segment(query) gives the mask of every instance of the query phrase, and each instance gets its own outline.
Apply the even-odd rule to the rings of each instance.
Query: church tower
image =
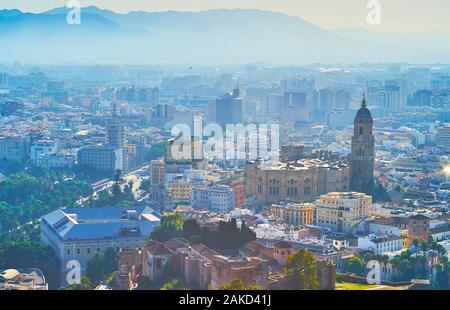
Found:
[[[350,163],[351,167],[350,175],[351,179],[351,183],[350,186],[352,191],[366,193],[370,193],[373,186],[374,164],[375,155],[374,150],[374,136],[372,131],[373,127],[373,120],[370,112],[367,108],[365,98],[364,96],[362,103],[362,106],[358,111],[354,120],[354,133],[351,140],[352,144]]]

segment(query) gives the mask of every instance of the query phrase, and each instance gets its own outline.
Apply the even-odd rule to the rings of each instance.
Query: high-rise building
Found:
[[[108,146],[117,147],[121,147],[124,145],[125,141],[125,135],[124,128],[117,116],[116,111],[116,103],[114,103],[113,108],[113,113],[112,117],[106,126],[106,143]]]
[[[397,113],[402,112],[403,108],[403,104],[401,100],[401,91],[400,87],[394,86],[386,86],[383,91],[383,92],[385,96],[385,107],[389,112],[393,113]]]
[[[160,203],[164,200],[166,196],[165,165],[164,161],[161,159],[153,160],[150,167],[151,171],[151,196],[153,200]]]
[[[397,78],[395,79],[390,79],[385,81],[385,86],[388,87],[393,87],[398,88],[399,94],[399,101],[400,99],[399,105],[399,109],[402,110],[406,107],[407,100],[409,91],[410,91],[410,87],[408,81],[409,80]]]
[[[209,110],[209,116],[210,121],[214,122],[222,126],[229,124],[241,124],[243,119],[243,111],[242,98],[240,98],[240,92],[238,88],[235,88],[232,93],[225,94],[224,96],[217,98],[215,102],[210,105]]]
[[[445,124],[440,126],[436,135],[436,146],[446,151],[450,151],[450,124]]]
[[[372,131],[373,127],[373,120],[370,111],[367,109],[365,97],[362,102],[362,106],[358,111],[354,120],[354,134],[352,138],[351,165],[350,173],[351,179],[350,189],[357,192],[369,193],[373,186],[374,162],[375,155],[374,150],[374,136]]]
[[[418,106],[430,106],[431,102],[432,91],[424,89],[425,90],[419,90],[413,94],[413,105]]]

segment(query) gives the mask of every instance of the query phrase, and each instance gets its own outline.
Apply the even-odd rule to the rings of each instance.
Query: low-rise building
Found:
[[[85,274],[88,260],[97,252],[104,253],[108,247],[116,250],[143,247],[152,231],[160,223],[160,215],[150,208],[146,207],[132,207],[128,208],[89,208],[56,210],[43,217],[41,223],[41,243],[53,249],[61,264],[61,276],[64,284],[66,280],[65,276],[72,266],[68,262],[75,260],[80,263],[81,275]]]
[[[0,290],[48,290],[48,285],[42,271],[36,268],[29,268],[25,269],[12,269],[0,270]]]
[[[408,246],[412,245],[414,240],[417,240],[422,241],[420,240],[428,241],[430,236],[430,218],[427,217],[421,214],[417,214],[417,215],[410,216],[408,219]]]
[[[192,197],[191,199],[192,207],[199,209],[205,209],[209,210],[218,214],[226,214],[235,209],[235,194],[233,190],[229,186],[223,185],[212,185],[208,186],[194,186],[192,189]]]
[[[396,235],[379,237],[373,235],[365,237],[358,237],[358,248],[364,250],[370,251],[375,254],[383,254],[389,252],[394,252],[402,250],[403,246],[402,245],[402,240],[400,236],[394,236]]]
[[[449,240],[450,238],[450,224],[448,223],[444,223],[446,224],[439,225],[430,229],[430,234],[433,239],[433,240],[438,241]]]
[[[402,240],[402,246],[405,250],[408,246],[408,218],[404,217],[394,216],[395,217],[380,218],[376,218],[372,220],[366,222],[367,228],[366,232],[371,234],[380,235],[378,236],[387,235],[393,235],[400,236]]]
[[[120,147],[107,146],[97,145],[82,148],[78,151],[77,158],[78,164],[84,166],[100,171],[108,171],[112,172],[116,170],[124,170],[124,158],[123,149]]]
[[[192,187],[192,183],[181,175],[178,175],[169,182],[167,182],[166,186],[167,190],[167,194],[173,203],[187,202],[190,203],[191,199]]]
[[[296,226],[305,225],[313,225],[314,221],[315,206],[310,203],[285,203],[283,204],[273,204],[271,207],[271,212],[275,217],[284,221],[285,223]]]
[[[36,166],[39,167],[46,169],[64,168],[68,168],[69,169],[73,167],[75,163],[75,157],[74,155],[66,154],[54,153],[52,154],[46,154],[39,156],[36,160]]]
[[[6,160],[11,161],[22,162],[28,158],[30,150],[30,141],[29,137],[23,136],[7,136],[5,137],[0,137],[0,160]]]
[[[57,152],[58,150],[58,144],[56,140],[44,139],[40,140],[39,140],[32,142],[31,147],[31,156],[30,154],[31,161],[35,164],[40,156],[48,154],[53,154]]]

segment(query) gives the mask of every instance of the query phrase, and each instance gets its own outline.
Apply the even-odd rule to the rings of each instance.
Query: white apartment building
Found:
[[[402,245],[402,240],[400,236],[394,236],[396,235],[379,237],[374,235],[370,235],[365,237],[358,237],[358,248],[362,250],[366,250],[370,251],[375,254],[382,254],[390,252],[394,252],[402,250],[403,246]]]
[[[212,186],[208,186],[202,187],[196,186],[192,188],[192,197],[191,199],[192,207],[199,209],[207,209],[218,214],[227,214],[235,208],[235,194],[232,188],[228,186],[224,185],[214,185]]]
[[[57,153],[58,149],[58,144],[56,140],[44,139],[43,140],[39,140],[32,142],[31,147],[31,152],[30,157],[32,162],[35,164],[40,156]]]
[[[36,161],[36,166],[46,169],[63,168],[72,168],[75,163],[76,158],[74,155],[64,154],[58,154],[54,153],[52,154],[47,154],[39,156]]]
[[[374,208],[372,202],[372,197],[363,193],[351,192],[333,192],[321,196],[315,201],[316,211],[316,225],[324,228],[328,228],[335,232],[342,233],[351,233],[358,225],[361,221],[372,215]]]

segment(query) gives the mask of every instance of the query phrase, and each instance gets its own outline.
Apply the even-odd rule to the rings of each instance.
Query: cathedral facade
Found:
[[[373,121],[370,111],[367,108],[365,99],[364,97],[361,108],[358,111],[354,120],[354,133],[352,137],[352,147],[350,161],[350,187],[352,191],[370,194],[373,186],[374,166],[374,161],[375,157],[374,148]]]

